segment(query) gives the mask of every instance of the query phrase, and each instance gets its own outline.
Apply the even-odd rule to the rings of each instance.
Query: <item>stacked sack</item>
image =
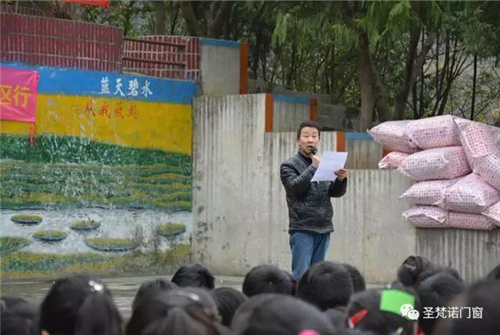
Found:
[[[471,121],[448,115],[412,121],[391,121],[380,124],[369,131],[372,137],[386,149],[392,151],[379,162],[380,169],[396,169],[406,176],[416,181],[401,197],[414,206],[403,214],[406,220],[418,227],[431,228],[456,228],[490,230],[500,226],[500,129],[477,122]]]

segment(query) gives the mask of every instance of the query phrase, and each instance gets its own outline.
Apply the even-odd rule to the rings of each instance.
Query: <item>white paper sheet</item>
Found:
[[[346,152],[324,152],[321,156],[320,164],[315,173],[311,181],[335,181],[338,177],[333,173],[336,171],[344,168],[347,159],[348,153]]]

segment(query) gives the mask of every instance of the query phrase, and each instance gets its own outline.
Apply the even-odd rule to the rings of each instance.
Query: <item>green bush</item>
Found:
[[[16,251],[30,244],[29,239],[22,237],[13,237],[3,236],[5,237],[0,237],[0,253],[4,254],[9,252]]]

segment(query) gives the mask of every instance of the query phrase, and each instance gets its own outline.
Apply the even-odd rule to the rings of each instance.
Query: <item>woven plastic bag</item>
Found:
[[[458,128],[454,121],[455,117],[451,115],[444,115],[412,121],[407,125],[406,132],[411,141],[420,149],[429,149],[442,147],[457,146],[461,145]]]
[[[380,124],[368,131],[375,141],[379,143],[385,148],[389,150],[407,153],[412,153],[417,151],[417,147],[413,144],[409,138],[406,133],[406,128],[410,121],[406,120],[400,121],[388,121]]]
[[[491,126],[481,123],[458,118],[454,119],[459,129],[459,136],[466,155],[472,168],[474,168],[476,160],[481,157],[498,152],[500,145],[500,128]]]
[[[448,213],[444,210],[440,208],[431,206],[416,206],[403,213],[403,217],[412,224],[417,227],[424,228],[445,228],[449,227],[448,218]]]
[[[386,155],[378,164],[379,169],[386,170],[393,170],[398,168],[402,163],[409,155],[408,153],[405,153],[393,151]]]
[[[458,181],[453,185],[446,189],[444,204],[443,208],[447,210],[466,213],[475,213],[479,214],[500,200],[500,192],[499,192],[487,183],[479,176],[473,173]]]
[[[456,183],[460,179],[456,179],[448,180],[441,180],[425,181],[419,182],[410,187],[407,191],[400,196],[400,199],[403,199],[410,204],[415,205],[421,205],[438,206],[443,205],[444,201],[445,193],[446,189]]]
[[[450,227],[454,228],[463,229],[486,230],[491,230],[497,227],[492,220],[483,215],[477,214],[463,213],[453,212],[449,212],[448,218]]]
[[[450,147],[430,149],[415,153],[407,157],[398,169],[404,175],[417,181],[436,180],[448,180],[460,177],[469,174],[471,170],[462,147],[457,146],[455,147]]]
[[[491,154],[478,158],[478,159],[475,165],[475,172],[481,176],[485,181],[499,191],[500,191],[500,152]]]
[[[500,202],[499,202],[494,205],[490,207],[486,210],[483,213],[483,215],[487,217],[495,224],[499,227],[500,227]]]

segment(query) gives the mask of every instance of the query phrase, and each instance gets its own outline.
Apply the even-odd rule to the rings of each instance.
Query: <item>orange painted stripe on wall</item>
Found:
[[[311,121],[313,121],[317,122],[318,120],[318,104],[317,99],[310,99],[310,108],[309,113],[310,113],[309,117]]]
[[[346,150],[346,141],[345,132],[339,131],[337,133],[337,152],[345,152]]]
[[[240,94],[248,94],[248,44],[246,41],[242,41],[240,45]]]
[[[273,105],[274,103],[273,94],[268,93],[266,94],[265,103],[265,132],[272,132],[273,130]]]

